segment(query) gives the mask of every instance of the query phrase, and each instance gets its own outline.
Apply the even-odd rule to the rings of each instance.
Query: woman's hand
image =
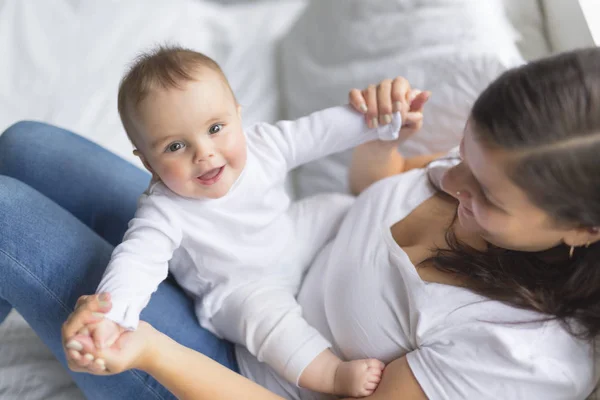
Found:
[[[400,112],[402,117],[402,127],[397,140],[389,141],[375,140],[356,147],[353,153],[349,177],[349,186],[352,193],[357,195],[378,180],[404,172],[409,169],[418,167],[435,155],[406,160],[398,151],[398,145],[421,128],[423,121],[423,108],[430,96],[430,92],[422,92],[412,88],[406,79],[402,77],[398,77],[393,80],[385,79],[377,85],[371,85],[364,90],[352,89],[349,94],[350,102],[355,109],[364,114],[370,128],[391,122],[393,112]]]
[[[78,300],[75,310],[63,325],[62,331],[63,345],[70,370],[78,372],[85,372],[97,375],[111,375],[133,368],[144,369],[152,358],[150,352],[152,339],[158,332],[147,323],[141,321],[137,331],[123,333],[112,346],[99,350],[95,346],[90,335],[88,334],[86,326],[100,322],[104,317],[104,313],[110,311],[111,305],[109,296],[105,295],[101,301],[99,295],[83,296]]]
[[[361,90],[357,89],[352,89],[349,94],[349,100],[351,105],[358,111],[364,114],[368,125],[371,128],[390,123],[394,112],[400,112],[402,117],[402,127],[399,140],[402,141],[416,132],[422,127],[423,119],[423,107],[430,97],[431,93],[427,91],[423,92],[416,89],[412,89],[408,81],[404,78],[399,76],[394,79],[386,79],[382,81],[377,85],[370,85],[365,89]]]

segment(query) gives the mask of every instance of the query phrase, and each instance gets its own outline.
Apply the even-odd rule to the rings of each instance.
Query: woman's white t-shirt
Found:
[[[304,282],[298,298],[306,320],[334,344],[333,351],[344,359],[377,358],[386,363],[406,355],[411,370],[429,399],[545,399],[583,399],[592,391],[595,382],[592,345],[571,337],[558,322],[539,322],[540,315],[481,297],[464,288],[423,281],[405,252],[394,241],[389,229],[435,193],[425,170],[414,170],[376,183],[359,196],[346,217],[336,238],[323,249],[314,262]],[[241,370],[244,375],[287,399],[329,399],[334,397],[313,393],[299,388],[281,378],[265,364],[259,362],[242,347],[237,347],[237,355]]]

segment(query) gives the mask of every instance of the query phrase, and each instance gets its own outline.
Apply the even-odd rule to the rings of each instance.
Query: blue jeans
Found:
[[[66,362],[61,343],[61,325],[72,311],[78,296],[95,292],[115,245],[119,243],[135,211],[137,198],[145,189],[149,181],[148,174],[89,141],[63,129],[36,122],[20,122],[9,128],[0,138],[0,323],[14,306],[66,368]],[[238,371],[232,345],[200,327],[194,314],[192,302],[173,281],[167,280],[161,284],[140,317],[178,342],[210,357],[233,370]],[[88,399],[175,399],[170,393],[151,377],[140,371],[128,371],[115,376],[103,377],[69,372]]]

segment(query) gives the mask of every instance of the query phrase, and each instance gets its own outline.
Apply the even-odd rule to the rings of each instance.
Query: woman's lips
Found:
[[[198,177],[197,178],[200,183],[204,185],[211,185],[217,182],[220,178],[225,167],[226,166],[224,166],[217,168],[213,169]]]

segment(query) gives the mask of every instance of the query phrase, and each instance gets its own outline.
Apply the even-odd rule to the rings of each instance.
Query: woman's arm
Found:
[[[161,333],[154,331],[155,333],[151,344],[151,348],[148,356],[144,358],[144,363],[137,367],[151,375],[178,398],[183,400],[194,399],[237,400],[241,399],[254,400],[282,400],[282,398],[244,377],[232,371],[200,353],[183,346]]]
[[[422,155],[406,159],[397,151],[397,145],[391,146],[387,142],[375,141],[358,146],[353,152],[350,170],[350,191],[356,196],[376,181],[408,171],[412,169],[424,168],[432,161],[445,155],[445,152]]]
[[[349,187],[352,194],[357,195],[375,182],[384,178],[398,174],[405,170],[406,161],[398,151],[396,142],[391,143],[379,141],[374,141],[359,146],[354,149],[352,156],[349,173]]]
[[[131,369],[140,369],[151,375],[179,399],[252,400],[282,400],[282,398],[272,393],[255,383],[221,365],[215,361],[193,350],[181,345],[142,321],[137,330],[123,333],[111,347],[97,350],[89,336],[78,334],[84,326],[101,320],[103,314],[109,311],[111,306],[109,296],[104,297],[101,302],[99,294],[80,298],[74,311],[63,326],[62,333],[68,365],[74,371],[91,373],[97,375],[111,375]],[[89,354],[94,357],[83,357],[82,354]]]
[[[98,295],[82,296],[77,304],[76,309],[63,326],[63,336],[69,367],[75,371],[92,373],[98,375],[108,375],[118,373],[131,369],[140,369],[150,374],[176,396],[181,399],[250,400],[281,400],[283,399],[246,378],[226,368],[209,358],[195,351],[181,345],[142,321],[136,331],[124,333],[114,345],[98,352],[89,337],[75,334],[83,327],[102,318],[102,314],[110,309],[110,302],[107,297],[101,302]],[[380,383],[374,394],[364,399],[370,400],[427,400],[426,396],[413,374],[404,356],[386,366]],[[95,360],[90,360],[78,355],[79,351],[93,355]]]

